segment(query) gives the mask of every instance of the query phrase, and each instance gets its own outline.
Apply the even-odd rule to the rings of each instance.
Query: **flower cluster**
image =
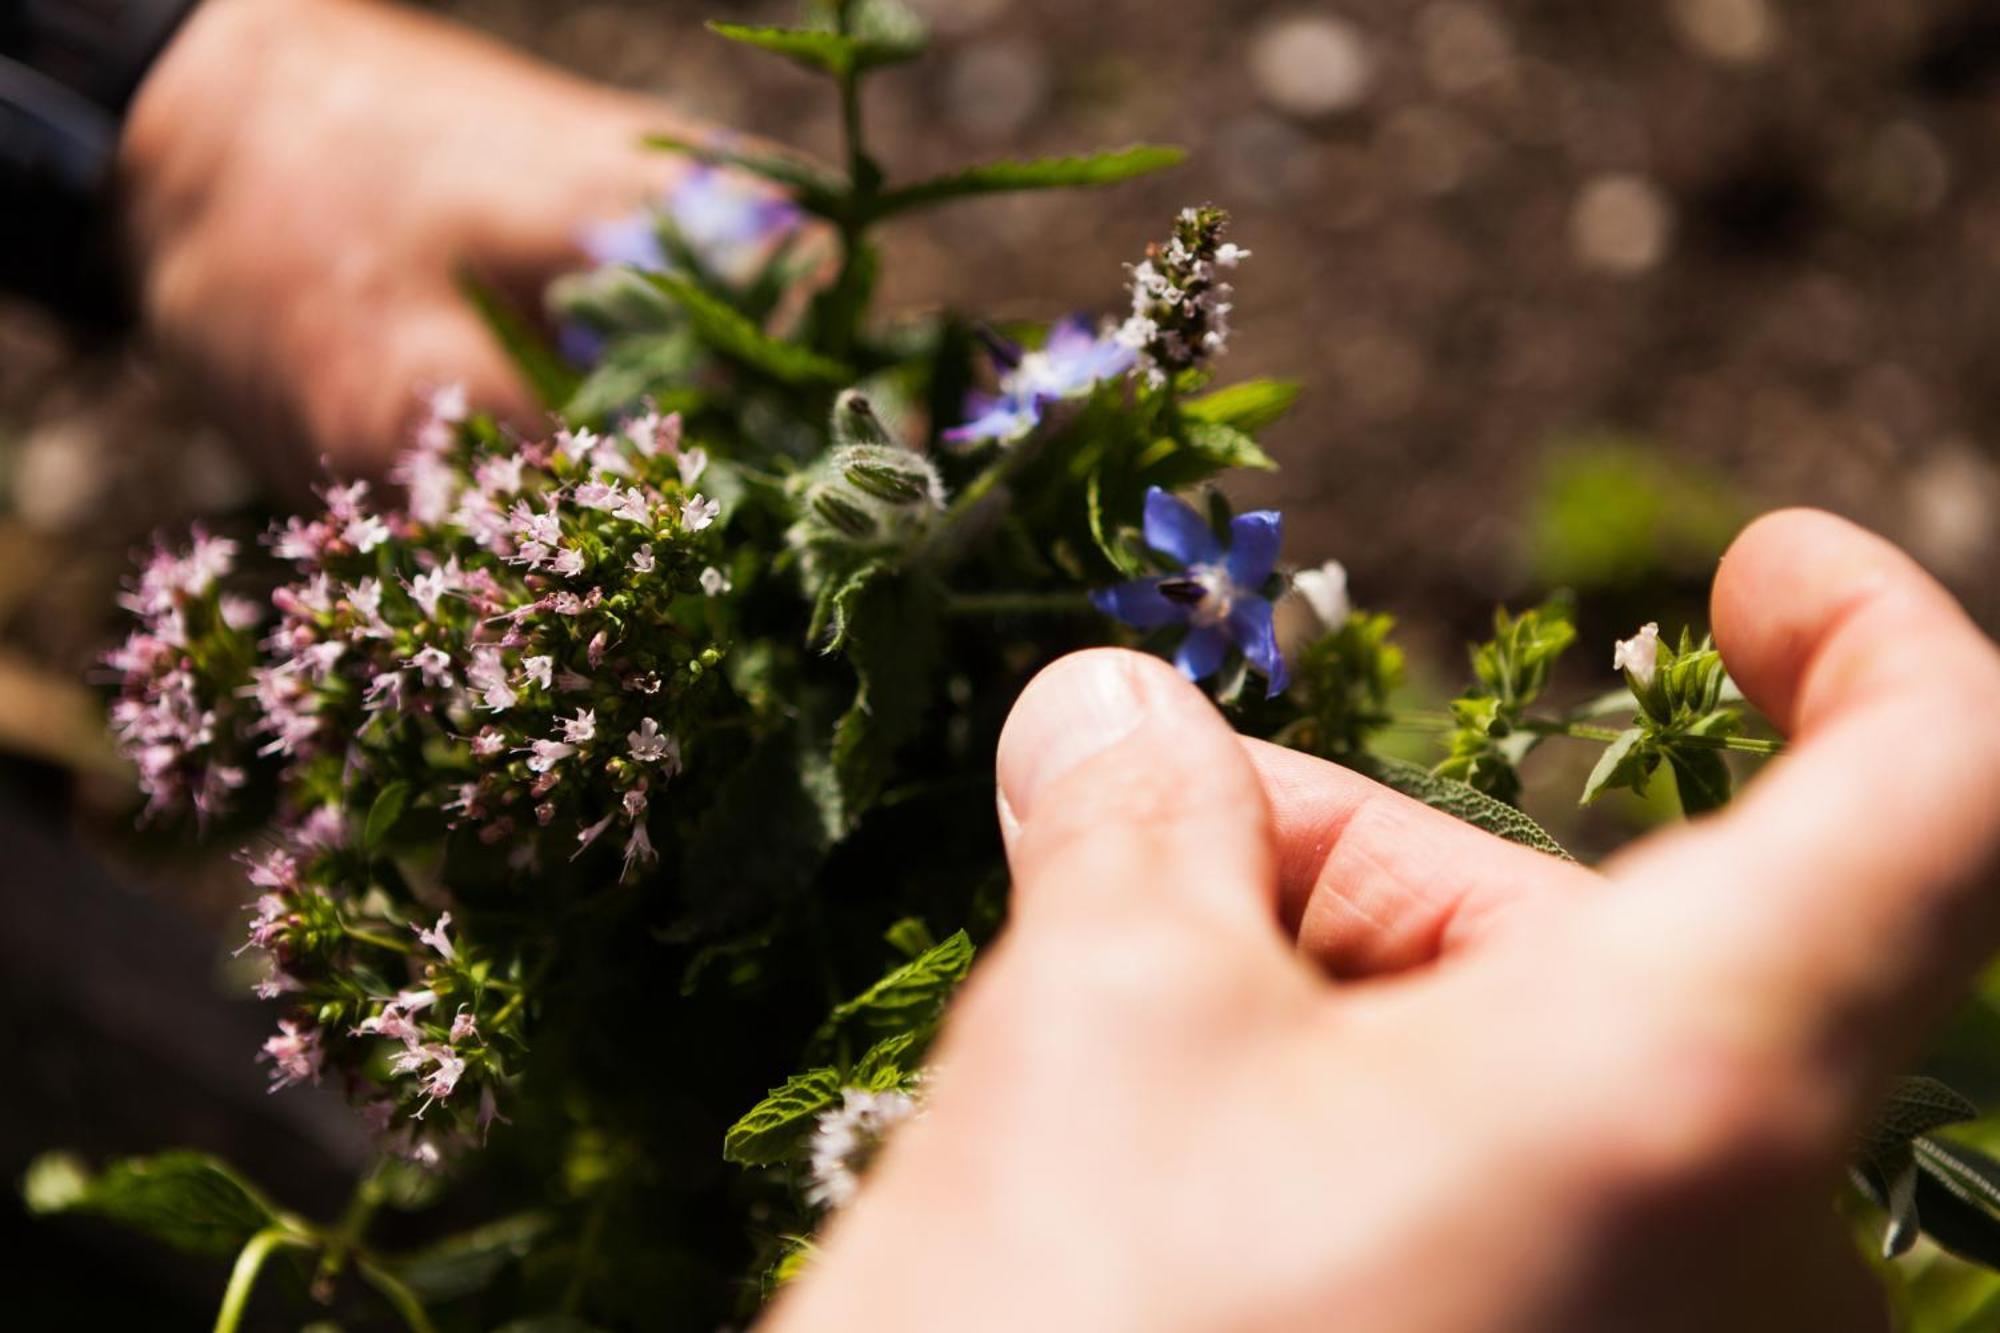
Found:
[[[965,405],[966,423],[945,432],[943,438],[956,443],[988,442],[1011,443],[1034,431],[1055,404],[1087,394],[1100,383],[1126,374],[1137,361],[1137,353],[1113,334],[1096,332],[1086,317],[1076,315],[1053,326],[1041,347],[1031,350],[993,334],[987,339],[994,358],[1003,369],[997,393],[972,392]]]
[[[916,1092],[895,1090],[873,1091],[847,1087],[839,1105],[819,1115],[809,1145],[807,1195],[815,1205],[835,1210],[849,1204],[859,1191],[864,1174],[894,1129],[919,1114],[923,1106]]]
[[[1150,245],[1146,258],[1131,269],[1131,313],[1118,332],[1118,339],[1136,354],[1140,371],[1153,387],[1163,386],[1180,373],[1202,367],[1226,349],[1233,290],[1220,274],[1237,266],[1250,252],[1222,239],[1227,227],[1228,213],[1212,206],[1183,210],[1167,243]]]
[[[235,569],[237,543],[196,530],[184,553],[157,546],[120,602],[138,621],[136,629],[104,660],[118,678],[119,696],[110,709],[114,733],[134,766],[151,814],[185,808],[204,819],[227,812],[235,793],[246,784],[246,750],[231,719],[240,707],[233,690],[252,653],[250,634],[263,614],[257,603],[222,591],[221,583]]]

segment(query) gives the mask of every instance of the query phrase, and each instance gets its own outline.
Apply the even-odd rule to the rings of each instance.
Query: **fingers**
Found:
[[[1120,650],[1096,650],[1067,656],[1037,675],[1018,700],[1001,736],[997,762],[1000,811],[1015,883],[1017,929],[1025,935],[1083,921],[1118,927],[1193,926],[1224,948],[1235,943],[1282,953],[1268,807],[1254,771],[1235,734],[1200,691],[1158,659]]]
[[[1336,764],[1248,738],[1244,743],[1271,807],[1282,920],[1295,931],[1300,950],[1339,977],[1374,975],[1427,964],[1518,917],[1521,907],[1558,903],[1602,887],[1595,873],[1494,836]]]
[[[1656,943],[1678,935],[1681,954],[1708,993],[1751,997],[1763,1035],[1863,1080],[1875,1076],[2000,939],[2000,922],[1988,881],[2000,843],[2000,656],[1944,590],[1888,543],[1828,514],[1793,510],[1769,516],[1745,531],[1725,557],[1714,593],[1713,620],[1726,663],[1747,694],[1792,735],[1792,745],[1726,814],[1643,846],[1614,872],[1642,891],[1631,896],[1635,933]]]

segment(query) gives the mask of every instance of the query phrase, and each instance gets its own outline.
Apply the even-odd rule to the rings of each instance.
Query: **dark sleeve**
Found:
[[[195,0],[0,0],[0,288],[40,299],[79,321],[102,324],[122,320],[129,305],[108,215],[112,165],[125,112],[146,73]]]

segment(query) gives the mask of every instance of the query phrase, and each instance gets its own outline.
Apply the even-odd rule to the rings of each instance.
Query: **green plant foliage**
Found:
[[[221,1256],[237,1252],[258,1232],[283,1220],[281,1214],[257,1191],[216,1158],[194,1152],[171,1152],[152,1157],[124,1159],[93,1175],[77,1158],[63,1153],[46,1154],[31,1163],[24,1180],[24,1200],[32,1213],[82,1213],[101,1217],[142,1232],[162,1242],[191,1253]]]

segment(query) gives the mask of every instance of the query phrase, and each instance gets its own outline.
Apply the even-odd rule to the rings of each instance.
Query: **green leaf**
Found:
[[[837,174],[798,155],[737,147],[723,142],[706,142],[657,133],[646,138],[645,145],[656,150],[682,154],[703,163],[741,170],[785,187],[799,207],[824,216],[837,216],[846,203],[847,185]]]
[[[724,1159],[745,1166],[772,1165],[789,1159],[803,1146],[813,1129],[818,1116],[841,1100],[842,1084],[836,1069],[818,1068],[791,1077],[783,1086],[770,1091],[767,1097],[725,1132]]]
[[[1622,731],[1616,739],[1608,744],[1585,784],[1579,803],[1590,805],[1606,791],[1623,787],[1643,795],[1647,779],[1659,758],[1647,743],[1645,730],[1635,727]]]
[[[838,794],[812,781],[816,769],[825,767],[824,756],[811,753],[819,739],[789,728],[759,739],[721,780],[713,801],[702,811],[686,844],[681,878],[690,899],[689,929],[694,936],[706,937],[763,919],[772,909],[811,886],[839,828]]]
[[[1248,433],[1259,431],[1276,422],[1293,406],[1301,390],[1298,382],[1270,379],[1253,379],[1218,389],[1182,403],[1181,410],[1186,416]]]
[[[552,1219],[543,1213],[528,1213],[506,1218],[445,1239],[388,1264],[389,1270],[428,1304],[458,1299],[486,1289],[509,1263],[523,1260],[552,1228]]]
[[[390,782],[383,787],[370,807],[364,825],[362,839],[363,850],[371,855],[379,851],[402,817],[411,794],[410,782],[399,780]]]
[[[919,916],[907,916],[893,923],[884,934],[884,940],[899,952],[909,957],[915,957],[934,947],[937,943],[925,921]]]
[[[514,309],[504,298],[468,269],[461,269],[457,279],[460,289],[544,407],[557,409],[574,395],[579,378],[531,322]]]
[[[784,57],[803,67],[844,79],[869,68],[910,60],[923,53],[927,38],[920,24],[907,24],[900,35],[893,32],[846,35],[834,31],[806,28],[763,27],[711,21],[706,26],[720,37]]]
[[[1731,800],[1732,782],[1730,772],[1720,751],[1670,743],[1665,748],[1665,756],[1673,771],[1683,813],[1690,818],[1722,808]]]
[[[835,1007],[814,1037],[810,1052],[830,1052],[839,1034],[847,1029],[874,1039],[923,1030],[935,1023],[972,964],[974,951],[968,934],[962,929],[928,951],[890,971],[860,995]]]
[[[941,651],[941,605],[937,587],[919,576],[886,573],[850,582],[835,600],[834,622],[837,639],[857,677],[857,690],[852,705],[836,724],[832,749],[833,766],[843,794],[844,815],[850,826],[874,801],[890,777],[897,751],[920,732],[931,703]]]
[[[1938,1079],[1917,1075],[1895,1078],[1888,1094],[1859,1136],[1863,1155],[1883,1147],[1908,1144],[1911,1140],[1946,1125],[1973,1120],[1979,1116],[1978,1107],[1969,1099]]]
[[[868,1049],[855,1065],[851,1077],[852,1085],[872,1091],[900,1089],[917,1070],[924,1051],[934,1030],[934,1023],[886,1038]]]
[[[1047,189],[1098,187],[1120,182],[1178,165],[1186,156],[1180,148],[1144,144],[1104,153],[1025,160],[1004,160],[978,165],[948,175],[886,191],[873,201],[872,218],[876,219],[927,206],[985,194]]]
[[[1339,762],[1391,788],[1507,840],[1567,860],[1574,859],[1546,830],[1519,810],[1489,796],[1464,783],[1439,776],[1423,766],[1389,756],[1373,754],[1360,754],[1341,758]]]
[[[682,307],[694,331],[710,349],[727,359],[791,385],[838,384],[853,378],[848,368],[805,347],[767,335],[740,312],[678,273],[648,272],[643,277]]]
[[[2000,1163],[1962,1144],[1926,1135],[1912,1140],[1918,1171],[1915,1194],[1915,1209],[1924,1233],[1948,1252],[1991,1269],[2000,1269]]]
[[[239,1251],[252,1236],[269,1226],[286,1224],[286,1219],[264,1197],[219,1160],[201,1153],[178,1151],[114,1162],[94,1177],[73,1155],[50,1153],[31,1162],[23,1185],[27,1208],[35,1214],[86,1213],[112,1220],[187,1252],[224,1257]]]
[[[699,355],[696,341],[685,330],[611,337],[605,353],[563,408],[564,417],[573,422],[608,421],[625,414],[649,398],[658,411],[692,413],[706,402],[700,391],[685,386],[693,361]]]

